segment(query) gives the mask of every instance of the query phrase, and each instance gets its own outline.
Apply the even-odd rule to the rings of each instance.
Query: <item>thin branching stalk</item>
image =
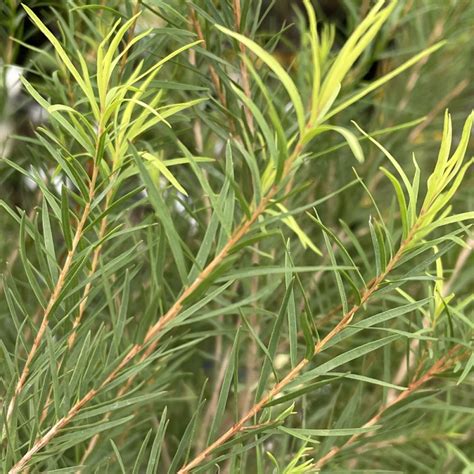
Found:
[[[440,423],[441,460],[426,460],[434,471],[468,465],[464,438],[449,435],[467,432],[468,392],[474,357],[470,351],[472,296],[465,293],[473,278],[465,271],[472,249],[463,249],[445,279],[442,263],[455,261],[454,245],[464,245],[474,214],[466,204],[464,180],[474,160],[465,160],[474,116],[467,118],[460,138],[454,136],[451,116],[446,112],[439,154],[432,175],[424,175],[430,159],[431,133],[421,119],[407,121],[411,110],[431,110],[425,124],[436,121],[439,110],[467,90],[461,67],[453,63],[446,72],[448,87],[433,87],[432,99],[421,105],[417,91],[435,62],[448,56],[432,54],[448,42],[451,53],[465,47],[464,35],[453,41],[452,24],[467,8],[443,7],[441,17],[419,11],[416,2],[370,1],[353,10],[344,44],[338,44],[344,33],[323,22],[309,0],[295,13],[297,34],[275,24],[272,10],[248,1],[182,3],[173,0],[156,6],[134,0],[88,3],[79,1],[73,11],[38,12],[36,3],[23,9],[48,42],[30,49],[34,85],[23,75],[24,89],[49,115],[36,134],[17,141],[34,156],[19,154],[21,161],[5,158],[7,181],[19,174],[36,183],[44,204],[35,220],[18,214],[15,200],[1,200],[0,226],[20,225],[20,264],[7,275],[1,310],[19,331],[0,343],[3,424],[2,469],[9,473],[67,469],[79,473],[104,467],[131,473],[164,471],[186,474],[218,462],[222,472],[247,471],[312,472],[354,454],[345,467],[365,469],[370,462],[360,446],[390,436],[389,413],[395,407],[402,414],[394,421],[407,441],[403,467],[417,466],[416,432],[435,439],[424,421],[412,427],[405,404],[428,384],[447,396],[429,397],[415,408],[424,412],[434,407],[432,427]],[[419,125],[412,133],[420,146],[413,158],[413,176],[375,137],[393,134],[393,154],[407,155],[397,133]],[[7,39],[3,27],[18,34],[18,44],[10,40],[11,58],[31,37],[16,26],[17,1],[7,1],[7,20],[0,19],[0,37]],[[397,468],[394,449],[392,458],[374,457],[374,468]],[[55,193],[56,177],[67,183],[73,203]],[[412,74],[389,90],[383,86],[416,63]],[[328,436],[314,460],[307,442]],[[401,56],[426,44],[432,45],[393,68]],[[419,43],[406,42],[415,28],[407,15],[416,19]],[[400,341],[404,339],[415,360],[404,360]],[[400,365],[405,387],[390,375]],[[357,160],[356,181],[345,158]],[[338,150],[338,161],[319,158]],[[370,207],[377,212],[365,227]],[[296,420],[293,401],[302,405]],[[353,397],[343,401],[349,383]],[[28,313],[39,307],[37,322]],[[448,372],[458,385],[446,384]],[[291,47],[299,37],[303,48]]]
[[[444,298],[449,295],[454,284],[462,269],[467,262],[469,257],[474,249],[474,239],[468,239],[467,243],[467,247],[462,249],[456,261],[454,269],[449,279],[443,287],[441,296]],[[410,344],[408,354],[404,355],[397,370],[393,379],[393,384],[398,385],[402,384],[415,363],[415,356],[420,344],[419,339],[413,339]],[[389,389],[387,393],[387,402],[390,403],[397,398],[398,395],[394,389]],[[423,326],[430,326],[430,321],[425,317],[423,321]]]
[[[76,416],[78,412],[119,375],[122,369],[126,366],[141,352],[146,349],[141,357],[140,362],[148,358],[155,350],[158,344],[157,336],[181,311],[185,302],[224,260],[232,249],[248,232],[257,219],[265,210],[279,189],[275,184],[260,202],[250,217],[244,220],[234,232],[222,249],[197,277],[183,292],[166,313],[153,325],[149,329],[142,343],[133,345],[118,365],[105,379],[98,388],[92,389],[82,398],[72,406],[67,415],[58,420],[45,434],[35,441],[33,445],[11,469],[10,474],[21,472],[35,454],[45,446]],[[285,165],[285,171],[288,172],[293,162],[301,152],[303,145],[300,140],[295,147],[292,155]],[[124,385],[124,394],[128,389],[136,376],[131,376]]]
[[[455,346],[450,350],[448,354],[435,362],[423,375],[415,377],[409,385],[407,390],[400,392],[395,398],[381,406],[377,412],[368,422],[364,424],[362,428],[369,428],[379,423],[385,412],[392,407],[406,399],[428,382],[440,374],[452,368],[454,364],[465,356],[466,352],[461,351],[461,346]],[[349,447],[367,433],[358,433],[351,436],[343,445],[333,448],[316,462],[313,466],[318,471],[332,459],[345,449]]]
[[[72,331],[68,339],[68,348],[70,351],[75,342],[79,326],[83,318],[85,310],[87,306],[91,290],[92,290],[92,281],[91,277],[95,275],[99,262],[100,256],[103,246],[103,242],[102,242],[107,230],[107,216],[104,217],[101,222],[97,241],[101,243],[95,247],[93,254],[90,271],[89,272],[89,280],[84,289],[79,307],[78,312],[73,322]],[[104,210],[107,211],[111,203],[113,194],[113,190],[110,190],[106,197]]]
[[[457,97],[467,88],[469,84],[469,80],[465,79],[457,84],[447,95],[437,102],[433,108],[426,117],[426,119],[412,130],[409,135],[408,139],[411,143],[415,143],[424,130],[430,125],[438,114],[448,107],[451,101]]]
[[[88,274],[89,280],[84,288],[77,314],[73,322],[72,329],[67,341],[68,348],[69,352],[75,344],[78,329],[84,315],[92,288],[92,278],[95,274],[98,266],[101,252],[103,245],[102,241],[105,235],[107,228],[107,216],[105,216],[101,223],[98,237],[98,241],[101,243],[95,247],[92,258],[91,267]],[[51,388],[42,413],[40,420],[42,422],[46,419],[52,402],[52,388]],[[112,191],[109,191],[106,198],[105,209],[109,207],[112,195]],[[58,372],[62,365],[63,359],[58,364]]]
[[[442,145],[442,152],[432,176],[428,182],[428,190],[423,204],[417,216],[412,210],[413,223],[405,238],[401,243],[397,251],[389,261],[382,272],[370,283],[362,294],[359,303],[354,305],[342,318],[338,324],[321,340],[316,343],[313,352],[313,358],[336,336],[350,324],[357,311],[366,304],[371,297],[379,288],[389,274],[398,264],[406,252],[420,239],[420,235],[426,234],[426,229],[433,218],[433,212],[440,211],[440,202],[446,205],[446,200],[441,193],[450,181],[445,178],[440,183],[436,182],[433,184],[433,176],[446,176],[446,170],[451,170],[453,165],[457,162],[459,170],[463,154],[461,144],[449,162],[448,157],[449,149]],[[181,474],[186,474],[193,468],[199,465],[220,446],[243,430],[246,423],[258,413],[276,396],[302,372],[312,359],[304,358],[280,381],[276,384],[236,423],[208,447],[183,466],[179,472]],[[472,126],[472,115],[467,120],[464,130],[464,137],[467,137]],[[449,128],[450,121],[446,116],[445,125],[445,131]],[[401,171],[407,182],[407,188],[411,185]],[[468,162],[465,169],[472,163]],[[447,176],[454,178],[451,173]]]
[[[185,465],[179,470],[179,474],[186,474],[203,462],[211,454],[224,443],[238,434],[245,428],[245,424],[264,408],[266,404],[273,399],[289,384],[295,380],[311,361],[312,359],[303,358],[281,381],[277,383],[244,415],[234,425],[203,451],[195,456],[190,462]],[[314,346],[313,357],[320,353],[329,342],[338,334],[349,325],[357,311],[367,303],[370,298],[379,288],[387,276],[399,262],[406,248],[412,241],[419,227],[414,226],[406,240],[401,244],[398,251],[388,263],[385,269],[362,294],[360,303],[355,305],[344,315],[336,326],[322,339]]]
[[[218,75],[213,65],[209,63],[209,72],[217,95],[222,105],[226,107],[227,103],[225,95]],[[195,13],[194,9],[190,6],[190,16],[191,22],[195,31],[199,38],[202,42],[203,47],[206,47],[206,43],[202,29]]]
[[[82,238],[84,229],[91,210],[92,203],[96,192],[96,184],[99,172],[99,167],[97,154],[99,150],[99,139],[101,132],[99,129],[96,147],[96,155],[92,174],[88,191],[88,200],[85,205],[73,238],[71,248],[68,252],[63,266],[46,308],[39,328],[16,386],[14,394],[8,406],[6,420],[9,421],[12,415],[18,397],[22,391],[30,371],[30,366],[38,350],[41,343],[49,322],[49,317],[53,308],[61,293],[74,258],[78,245]]]
[[[224,109],[227,107],[227,101],[217,73],[210,63],[209,70],[214,87],[219,100]],[[248,71],[245,61],[240,61],[242,83],[246,97],[251,98],[251,92]],[[202,42],[203,47],[206,47],[206,42],[200,24],[192,7],[190,7],[190,21],[198,37]],[[193,130],[197,150],[200,154],[203,150],[203,145],[201,125],[199,118],[194,121]],[[97,434],[92,437],[81,459],[81,463],[84,463],[93,451],[101,435]],[[236,27],[239,31],[241,19],[241,9],[240,0],[233,0],[233,8]],[[77,332],[75,329],[82,318],[81,305],[79,313],[74,323],[73,332],[68,341],[70,348]],[[120,399],[129,390],[134,378],[132,377],[127,382],[118,392],[117,395]],[[253,116],[246,106],[245,111],[248,124],[251,131],[253,131]],[[152,345],[143,355],[140,361],[141,362],[150,356],[155,351],[155,346]],[[194,50],[189,50],[190,63],[196,65],[196,55]],[[256,349],[255,341],[252,341],[252,347],[248,354],[255,353]],[[256,377],[256,372],[249,367],[249,371],[252,373],[249,382]],[[247,52],[244,45],[240,43],[240,48],[243,55]],[[209,198],[205,196],[204,199],[209,209],[211,209]],[[107,421],[112,414],[109,412],[104,416],[103,421]],[[99,259],[97,259],[96,265],[91,268],[91,275],[95,270]],[[232,120],[231,125],[232,130],[235,134],[235,125]],[[204,171],[206,178],[208,172]],[[236,138],[241,141],[241,136]],[[88,284],[90,290],[91,283]],[[248,395],[250,398],[251,390]],[[94,254],[94,263],[96,254]],[[254,359],[251,357],[249,361]]]

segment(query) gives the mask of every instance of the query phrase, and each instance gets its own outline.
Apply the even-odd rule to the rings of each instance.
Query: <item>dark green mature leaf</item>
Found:
[[[256,400],[260,399],[265,389],[266,384],[271,371],[272,371],[273,360],[275,356],[278,345],[278,342],[281,336],[281,330],[287,310],[294,284],[294,280],[293,278],[286,287],[285,294],[276,319],[273,325],[268,346],[268,352],[271,358],[271,359],[266,358],[263,364],[260,376],[256,393]],[[292,267],[290,271],[294,271]]]
[[[336,368],[346,363],[370,353],[382,347],[395,341],[400,336],[396,335],[392,335],[378,340],[366,343],[339,355],[326,362],[307,372],[300,378],[299,382],[306,381],[326,374]]]
[[[168,239],[168,243],[170,247],[174,257],[180,277],[184,285],[187,281],[187,274],[183,250],[181,240],[176,229],[170,213],[157,187],[157,183],[154,183],[149,173],[135,149],[132,149],[135,162],[139,170],[141,176],[145,184],[150,197],[150,200],[158,217],[163,225],[166,234]]]

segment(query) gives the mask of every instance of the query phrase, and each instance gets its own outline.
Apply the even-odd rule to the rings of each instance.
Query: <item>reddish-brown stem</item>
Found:
[[[447,297],[451,292],[452,287],[465,264],[466,264],[471,253],[474,249],[474,239],[470,238],[467,242],[467,248],[463,248],[458,257],[453,271],[450,278],[442,288],[442,297]],[[400,385],[405,381],[407,374],[414,364],[415,356],[420,344],[419,339],[413,339],[410,344],[408,354],[403,357],[393,379],[393,385]],[[387,393],[387,401],[389,402],[395,399],[397,395],[394,389],[389,389]],[[423,321],[423,326],[428,327],[432,324],[428,317],[425,317]]]
[[[149,329],[142,344],[139,345],[139,352],[149,344],[139,359],[140,363],[147,359],[155,350],[159,342],[158,339],[153,340],[167,324],[177,316],[181,310],[185,301],[218,266],[228,254],[232,247],[246,234],[248,230],[262,212],[271,196],[262,201],[251,217],[240,226],[220,252],[185,290],[167,312],[152,326]],[[134,373],[120,389],[117,396],[120,397],[127,393],[136,377]],[[97,443],[99,435],[95,435],[91,440],[83,456],[82,460],[87,459]],[[104,418],[104,422],[109,419],[111,413],[107,413]]]
[[[303,358],[282,380],[272,387],[270,391],[264,396],[235,424],[209,446],[188,463],[179,470],[178,474],[186,474],[199,465],[220,446],[243,430],[245,423],[255,416],[265,405],[277,395],[300,374],[309,363],[310,359]],[[314,346],[313,357],[320,353],[327,344],[331,340],[345,328],[349,325],[355,314],[368,300],[378,289],[380,285],[397,264],[401,258],[405,249],[409,244],[417,231],[417,226],[415,225],[397,252],[388,263],[384,271],[374,279],[362,295],[360,303],[355,305],[346,313],[335,327],[322,339]]]
[[[149,328],[144,340],[141,344],[135,344],[124,357],[120,363],[105,379],[97,389],[92,389],[82,398],[72,406],[67,415],[62,418],[41,437],[35,441],[33,445],[11,469],[8,474],[18,473],[26,467],[33,455],[45,446],[73,419],[80,409],[96,396],[100,391],[113,381],[122,369],[138,354],[146,348],[140,360],[142,361],[152,354],[159,342],[157,336],[163,328],[179,314],[185,301],[202,283],[222,262],[227,256],[231,250],[249,230],[268,205],[279,189],[278,185],[273,185],[267,194],[259,203],[253,213],[238,226],[222,249],[185,290],[162,318]],[[284,167],[284,176],[289,172],[295,160],[304,148],[300,138]],[[119,392],[120,396],[127,391],[136,375],[131,376]]]
[[[401,392],[397,397],[383,405],[376,414],[368,422],[363,425],[363,428],[369,428],[379,423],[383,415],[388,409],[409,397],[410,395],[437,375],[449,369],[460,357],[455,357],[459,350],[459,346],[455,346],[446,356],[441,358],[435,362],[429,370],[419,377],[416,376],[405,391]],[[340,446],[333,448],[316,462],[313,467],[318,470],[320,469],[339,453],[351,445],[367,433],[358,433],[351,436],[347,442]]]
[[[222,105],[226,107],[227,102],[223,91],[221,85],[219,77],[214,67],[209,63],[209,72],[217,95]],[[193,9],[191,7],[190,11],[190,15],[192,24],[195,31],[198,36],[199,40],[201,40],[204,47],[206,47],[206,43],[202,29],[199,22]]]
[[[72,331],[68,338],[68,349],[70,350],[74,344],[77,336],[77,330],[82,320],[88,301],[92,287],[92,281],[91,277],[95,274],[99,261],[101,251],[103,245],[102,241],[105,235],[107,228],[107,215],[102,220],[99,231],[98,238],[99,243],[94,250],[89,275],[89,280],[84,289],[81,302],[79,306],[79,310],[73,323]],[[104,209],[106,210],[109,208],[113,192],[109,191],[107,195]]]
[[[49,429],[47,433],[37,440],[24,456],[10,469],[9,474],[17,474],[23,471],[34,454],[36,453],[49,443],[57,434],[62,429],[70,422],[83,406],[84,406],[91,400],[106,386],[113,380],[114,380],[118,373],[128,364],[130,360],[134,358],[140,349],[140,345],[135,344],[120,363],[108,376],[100,385],[97,389],[91,389],[86,395],[73,405],[66,416],[63,417],[59,420]]]
[[[266,207],[271,199],[277,191],[277,187],[273,187],[267,196],[263,198],[251,216],[239,226],[222,249],[192,283],[184,291],[163,317],[148,330],[143,343],[134,345],[124,357],[120,363],[106,378],[97,389],[92,389],[71,408],[68,413],[51,427],[46,434],[39,438],[9,472],[13,474],[22,471],[31,459],[33,455],[47,445],[51,439],[55,437],[59,431],[71,421],[81,408],[91,400],[105,387],[116,378],[119,373],[136,355],[146,348],[140,360],[146,359],[156,348],[158,341],[156,337],[168,323],[176,317],[182,309],[184,302],[221,263],[235,244],[244,236]],[[127,391],[134,379],[133,375],[122,388],[119,393],[120,396]]]
[[[91,210],[91,205],[95,195],[99,166],[95,164],[89,185],[88,196],[88,201],[85,206],[75,232],[72,243],[71,248],[68,252],[63,266],[46,308],[39,328],[16,386],[14,394],[8,406],[6,420],[9,421],[11,417],[18,397],[22,391],[29,374],[31,364],[38,350],[45,332],[48,326],[50,315],[60,295],[63,288],[79,243],[82,237],[83,231]]]
[[[213,66],[209,64],[209,70],[213,84],[219,99],[225,109],[227,103],[219,78]],[[241,70],[242,82],[245,94],[250,98],[251,94],[248,73],[245,63],[241,60]],[[200,25],[195,14],[194,10],[190,10],[191,23],[199,38],[203,42],[203,46],[206,47],[206,42]],[[193,128],[198,151],[202,152],[202,141],[200,121],[196,120]],[[90,441],[80,462],[84,463],[95,447],[98,441],[100,435],[96,434]],[[241,13],[240,0],[234,0],[234,8],[236,27],[240,27]],[[132,376],[118,392],[119,397],[126,393],[135,379]],[[253,118],[249,110],[245,108],[248,123],[251,130],[253,130]],[[156,346],[154,344],[144,353],[140,361],[146,359],[154,350]],[[196,63],[195,50],[190,50],[190,61],[194,66]],[[107,413],[102,420],[107,421],[110,417],[110,413]],[[235,127],[232,121],[231,129],[234,133]],[[245,47],[241,45],[241,50],[244,55]],[[74,341],[75,332],[69,337]],[[300,149],[298,144],[297,149],[299,154]]]
[[[309,361],[306,359],[302,359],[297,366],[296,366],[278,383],[257,403],[235,424],[215,441],[190,462],[181,468],[178,472],[178,474],[184,474],[189,472],[203,462],[212,452],[234,436],[245,429],[245,424],[257,414],[270,400],[284,389],[288,384],[294,380],[307,364]]]
[[[103,243],[99,243],[94,250],[90,270],[88,273],[89,280],[84,289],[78,311],[73,323],[72,331],[68,338],[68,350],[71,350],[76,340],[78,328],[81,322],[86,308],[92,287],[92,277],[95,273],[98,265],[100,254],[102,249]],[[40,424],[46,419],[51,402],[51,388],[40,419]],[[98,236],[98,241],[101,242],[105,235],[107,227],[107,216],[105,216],[101,223]],[[112,191],[109,191],[106,197],[105,209],[108,209],[112,195]],[[62,360],[58,364],[58,372],[62,364]]]

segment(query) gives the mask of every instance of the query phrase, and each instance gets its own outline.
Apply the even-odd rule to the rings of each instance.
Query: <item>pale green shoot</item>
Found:
[[[221,32],[237,40],[243,44],[271,69],[283,85],[289,95],[295,109],[300,132],[301,134],[305,127],[305,114],[302,100],[295,84],[289,75],[275,58],[253,41],[246,37],[238,33],[232,31],[220,25],[215,25]]]
[[[99,119],[99,108],[98,108],[94,93],[89,80],[85,80],[73,64],[71,60],[57,38],[54,35],[31,9],[23,3],[23,7],[32,21],[48,39],[55,49],[58,55],[63,63],[69,71],[85,94],[88,100],[94,115],[97,120]],[[80,64],[85,64],[83,57]]]
[[[310,1],[308,0],[304,0],[304,5],[308,14],[310,40],[312,56],[313,70],[313,82],[312,89],[311,108],[310,119],[309,123],[312,124],[316,122],[318,111],[318,105],[321,76],[320,53],[319,54],[320,47],[317,29],[317,23],[315,11]]]

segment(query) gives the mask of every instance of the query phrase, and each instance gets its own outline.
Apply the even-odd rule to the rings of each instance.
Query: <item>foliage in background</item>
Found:
[[[1,472],[212,472],[299,473],[324,471],[473,472],[473,364],[473,191],[469,66],[474,46],[470,37],[474,8],[470,1],[423,0],[314,2],[272,2],[249,0],[46,2],[7,0],[0,5],[0,188],[0,269]]]

